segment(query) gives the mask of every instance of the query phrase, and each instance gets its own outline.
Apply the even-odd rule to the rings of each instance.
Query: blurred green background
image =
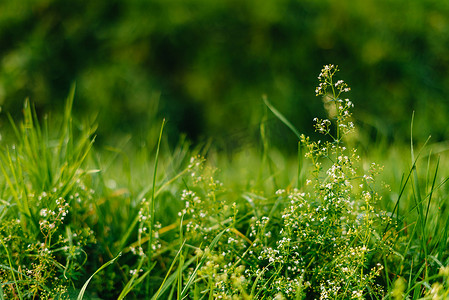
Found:
[[[336,64],[341,68],[340,76],[353,88],[349,96],[355,104],[355,118],[369,139],[394,141],[409,139],[411,115],[415,111],[415,139],[424,140],[432,133],[433,141],[448,139],[449,93],[449,0],[374,0],[354,1],[308,0],[150,0],[68,1],[58,0],[0,1],[0,106],[14,116],[20,116],[24,98],[29,97],[39,113],[61,111],[72,83],[76,82],[75,112],[78,117],[96,117],[99,125],[97,142],[103,143],[131,133],[137,143],[154,138],[164,116],[168,121],[168,138],[175,143],[181,132],[194,141],[201,141],[210,136],[221,149],[237,148],[256,143],[259,137],[259,125],[267,111],[261,99],[263,94],[303,133],[313,134],[311,121],[314,116],[324,116],[322,103],[314,94],[318,74],[324,64]],[[296,149],[296,138],[271,115],[267,113],[272,142],[278,146]],[[6,126],[3,112],[2,128]]]

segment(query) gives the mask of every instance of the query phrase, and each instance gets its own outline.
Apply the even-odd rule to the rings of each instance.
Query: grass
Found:
[[[351,114],[352,102],[342,96],[350,90],[346,83],[336,79],[337,67],[330,65],[323,68],[316,93],[323,101],[329,117],[315,119],[315,128],[322,138],[314,140],[301,134],[265,97],[266,110],[291,129],[298,138],[298,157],[286,157],[270,146],[268,128],[261,122],[261,149],[249,148],[234,155],[232,159],[208,147],[193,148],[183,141],[173,150],[164,143],[164,120],[151,146],[134,149],[125,144],[102,149],[95,149],[95,126],[88,122],[79,122],[73,119],[71,111],[75,89],[70,91],[61,120],[38,119],[30,102],[25,101],[23,122],[10,122],[16,138],[2,146],[0,158],[1,177],[0,184],[0,299],[447,299],[449,294],[449,225],[447,173],[449,162],[446,144],[415,145],[412,137],[410,146],[361,144]]]

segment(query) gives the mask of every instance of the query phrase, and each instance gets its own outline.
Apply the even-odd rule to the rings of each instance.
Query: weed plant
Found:
[[[319,78],[321,82],[316,95],[324,95],[326,103],[333,106],[335,131],[330,120],[315,119],[317,129],[331,140],[313,142],[301,135],[301,144],[307,151],[305,156],[311,160],[313,167],[312,176],[301,189],[293,188],[279,190],[273,195],[268,196],[273,204],[271,208],[261,203],[260,198],[247,197],[248,202],[256,206],[246,217],[246,225],[225,229],[224,242],[220,243],[215,251],[209,252],[210,258],[207,264],[201,267],[198,278],[199,290],[206,291],[213,298],[291,298],[318,297],[322,299],[363,299],[367,296],[381,298],[385,291],[376,281],[384,267],[379,263],[382,254],[388,252],[387,242],[382,240],[382,231],[390,220],[385,213],[379,212],[374,208],[379,196],[376,191],[375,180],[379,167],[373,163],[364,174],[356,167],[360,159],[355,149],[347,149],[342,143],[346,135],[352,131],[354,126],[350,120],[352,104],[348,99],[343,100],[339,97],[350,89],[343,81],[333,81],[337,69],[333,66],[325,66]],[[200,203],[206,200],[209,206],[217,202],[193,196],[186,201],[186,209],[190,209],[191,203]],[[234,211],[229,221],[234,223],[239,214]],[[193,191],[189,190],[183,192],[190,195]],[[211,210],[221,208],[213,205]],[[222,218],[220,225],[227,219]],[[195,215],[202,215],[200,210]],[[196,224],[195,229],[202,227]],[[327,164],[327,170],[322,169]]]
[[[424,147],[417,154],[411,141],[411,165],[404,173],[392,168],[400,163],[405,167],[402,148],[398,151],[400,159],[383,154],[374,157],[388,162],[385,168],[369,161],[367,153],[361,153],[354,134],[356,127],[352,119],[353,102],[343,96],[351,90],[344,81],[337,79],[337,66],[327,65],[321,70],[316,94],[323,102],[329,117],[314,119],[316,131],[322,135],[322,140],[314,140],[299,133],[284,116],[265,99],[268,108],[299,137],[296,171],[286,168],[292,161],[269,149],[266,125],[261,125],[263,156],[248,150],[250,156],[230,162],[212,151],[193,150],[183,142],[172,153],[164,143],[164,120],[153,147],[129,151],[124,148],[111,148],[101,151],[93,148],[95,126],[74,122],[71,113],[75,89],[70,92],[62,120],[57,123],[45,119],[41,124],[28,100],[24,104],[24,119],[17,127],[11,119],[16,141],[3,146],[0,156],[0,299],[403,299],[449,299],[448,211],[446,179],[438,174],[448,162],[438,158]],[[296,173],[296,179],[284,175]]]

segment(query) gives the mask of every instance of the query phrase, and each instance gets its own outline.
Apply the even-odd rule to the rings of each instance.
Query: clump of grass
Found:
[[[84,169],[83,164],[92,145],[92,127],[87,127],[79,132],[75,144],[71,115],[74,88],[71,91],[58,136],[52,136],[47,122],[41,127],[29,102],[25,101],[23,122],[18,129],[13,124],[16,135],[17,143],[3,148],[0,157],[0,166],[2,173],[2,196],[0,233],[1,243],[0,254],[3,296],[13,299],[58,298],[66,295],[69,288],[83,276],[83,268],[88,255],[83,248],[87,245],[96,243],[92,229],[84,222],[92,212],[92,202],[95,192],[90,186],[89,173],[97,171]]]

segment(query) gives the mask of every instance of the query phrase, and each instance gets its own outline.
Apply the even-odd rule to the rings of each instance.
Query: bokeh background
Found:
[[[72,83],[76,83],[75,113],[78,117],[95,118],[99,124],[97,142],[108,143],[121,136],[132,134],[135,143],[154,138],[163,117],[168,120],[167,138],[174,143],[182,133],[196,143],[211,137],[219,149],[237,148],[258,142],[260,121],[267,122],[273,144],[295,150],[296,137],[268,112],[262,101],[262,95],[266,94],[270,102],[291,121],[298,130],[307,134],[313,133],[311,121],[314,116],[324,116],[322,103],[314,94],[318,74],[324,64],[336,64],[341,68],[340,76],[353,88],[349,96],[355,104],[355,117],[367,140],[397,142],[409,139],[412,112],[415,111],[414,134],[416,140],[425,140],[430,133],[434,142],[449,139],[449,0],[366,0],[362,1],[302,0],[120,0],[98,1],[23,0],[0,2],[0,104],[2,108],[2,127],[6,127],[5,111],[20,118],[24,98],[28,97],[34,102],[38,113],[61,111]]]

